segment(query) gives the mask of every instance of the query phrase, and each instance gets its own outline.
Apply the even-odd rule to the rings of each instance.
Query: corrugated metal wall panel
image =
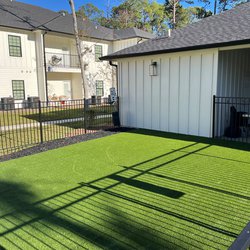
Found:
[[[219,52],[218,74],[217,96],[226,97],[250,97],[250,49],[240,49],[236,50],[227,50]],[[230,105],[219,105],[216,110],[216,124],[217,124],[215,132],[217,136],[223,136],[225,132],[225,129],[229,126],[230,122]],[[244,110],[244,106],[236,105],[236,103],[231,105],[235,107],[239,111],[244,112],[248,112],[248,110]]]
[[[250,87],[250,49],[242,49],[238,50],[223,51],[219,52],[218,76],[218,84],[217,95],[227,97],[250,97],[250,89],[247,88],[248,83]],[[249,80],[249,83],[246,82]]]

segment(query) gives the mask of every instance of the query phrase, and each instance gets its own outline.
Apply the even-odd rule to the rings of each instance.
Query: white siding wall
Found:
[[[82,99],[83,97],[83,92],[81,76],[80,74],[72,74],[72,81],[71,79],[72,85],[72,98],[75,99]]]
[[[212,133],[212,97],[216,92],[217,83],[218,49],[212,49],[213,50],[194,51],[179,53],[166,54],[155,56],[148,56],[121,60],[119,63],[120,71],[120,98],[121,122],[123,126],[137,127],[178,133],[196,135],[210,137]],[[157,61],[158,69],[158,76],[149,76],[149,66],[152,61]]]
[[[62,85],[64,81],[70,81],[71,83],[71,91],[72,95],[71,98],[74,99],[79,99],[83,98],[83,94],[81,82],[82,82],[81,77],[81,75],[76,73],[57,73],[55,72],[51,73],[52,72],[48,73],[48,83],[53,82],[61,82]],[[56,89],[55,89],[55,93],[59,93],[60,90],[56,91]],[[55,86],[53,87],[55,88]],[[59,87],[60,89],[60,86]]]
[[[82,48],[85,52],[84,60],[87,64],[85,68],[86,78],[88,86],[88,96],[96,95],[96,80],[102,80],[104,83],[104,96],[109,96],[109,89],[113,86],[115,79],[113,75],[113,70],[108,61],[95,62],[95,45],[102,45],[103,55],[104,56],[112,52],[112,42],[101,41],[92,39],[82,40]],[[46,52],[52,53],[67,54],[77,55],[75,40],[74,38],[66,36],[62,37],[54,35],[46,35]],[[53,68],[52,71],[55,72],[50,74],[58,74],[58,72],[65,73],[72,73],[73,80],[72,78],[71,80],[75,90],[80,90],[82,89],[81,85],[82,83],[79,77],[80,69],[60,68]],[[82,92],[73,91],[73,98],[83,98],[80,95]],[[86,50],[87,47],[90,50]],[[77,75],[75,78],[74,74]]]
[[[45,76],[43,48],[43,37],[41,31],[31,32],[20,30],[1,28],[0,35],[0,85],[0,98],[12,96],[12,80],[24,80],[25,84],[25,90],[26,98],[29,96],[40,96],[40,99],[44,101],[46,98]],[[82,43],[83,48],[88,46],[91,50],[85,54],[85,60],[88,64],[86,67],[86,76],[88,83],[88,96],[95,95],[96,93],[96,80],[102,80],[104,83],[104,96],[109,96],[109,90],[112,86],[116,86],[116,80],[115,71],[109,64],[109,62],[95,62],[95,52],[94,48],[95,44],[102,45],[104,56],[113,52],[114,51],[136,44],[138,40],[137,38],[113,42],[103,41],[92,39],[85,39]],[[45,51],[53,53],[74,54],[76,55],[75,39],[71,36],[61,35],[53,33],[45,34]],[[56,68],[53,73],[49,74],[48,80],[53,77],[52,74],[55,74],[55,79],[63,81],[64,74],[68,73],[71,77],[73,98],[82,98],[82,89],[80,75],[80,69],[76,69]],[[22,57],[10,57],[9,54],[8,35],[13,35],[20,36],[22,45]],[[61,75],[61,80],[58,74]]]
[[[137,44],[138,40],[138,38],[131,38],[133,39],[128,39],[116,41],[113,42],[113,52],[114,52],[124,49],[124,48],[132,46]]]
[[[47,35],[45,36],[46,52],[54,53],[71,54],[77,54],[76,51],[76,50],[73,46],[74,43],[75,45],[75,40],[72,36],[71,38],[67,36],[63,37],[64,36],[49,35]]]
[[[113,43],[113,52],[115,52],[123,49],[137,44],[138,42],[141,43],[147,40],[148,39],[134,38],[130,38],[132,39],[127,39],[115,41]]]
[[[111,53],[112,49],[112,43],[103,41],[102,42],[95,40],[89,40],[87,41],[83,41],[82,43],[83,49],[86,47],[90,48],[90,51],[85,55],[84,60],[89,64],[86,68],[86,76],[88,83],[88,96],[96,95],[96,80],[100,80],[103,81],[104,85],[104,96],[108,96],[110,91],[109,90],[112,86],[115,79],[115,77],[113,80],[113,68],[110,66],[108,61],[100,61],[96,62],[95,59],[95,45],[100,45],[102,46],[103,56],[107,55],[107,54]]]
[[[7,97],[12,96],[12,80],[24,80],[25,86],[25,92],[26,96],[38,96],[37,76],[36,67],[37,67],[36,58],[35,33],[22,31],[21,34],[18,30],[6,29],[2,29],[0,32],[0,85],[0,97]],[[8,35],[13,35],[21,37],[22,51],[22,57],[13,57],[9,56],[9,52]]]

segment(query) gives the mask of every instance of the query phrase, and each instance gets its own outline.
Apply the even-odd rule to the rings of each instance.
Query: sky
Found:
[[[70,13],[70,9],[69,5],[68,0],[17,0],[17,1],[30,4],[39,6],[50,9],[55,11],[64,10],[68,10]],[[119,5],[122,1],[122,0],[75,0],[75,5],[77,10],[81,5],[83,5],[87,3],[92,3],[102,10],[106,11],[108,4],[109,1],[111,6],[115,6]],[[159,3],[163,3],[165,1],[163,0],[158,0]]]

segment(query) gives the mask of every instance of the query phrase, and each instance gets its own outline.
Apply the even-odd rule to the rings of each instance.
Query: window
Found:
[[[102,57],[102,52],[103,54],[102,50],[102,46],[100,45],[95,45],[95,61],[98,62],[101,60],[98,58]]]
[[[103,82],[104,81],[97,80],[96,83],[96,96],[103,96],[104,95]]]
[[[13,96],[15,100],[24,100],[25,98],[25,94],[24,81],[22,80],[13,80],[12,83],[12,88]]]
[[[17,36],[8,35],[10,36],[8,36],[9,44],[9,55],[15,57],[22,57],[21,41],[21,37]]]

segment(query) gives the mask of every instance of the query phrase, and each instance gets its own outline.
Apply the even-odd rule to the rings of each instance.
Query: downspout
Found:
[[[118,117],[120,112],[120,107],[119,94],[119,90],[118,85],[119,87],[118,80],[118,65],[115,64],[111,61],[109,61],[110,66],[115,67],[116,73],[116,81],[117,95],[117,103]],[[120,125],[120,120],[119,123]]]
[[[119,96],[118,85],[118,65],[115,64],[111,61],[109,61],[110,66],[115,67],[116,73],[116,84],[117,92],[117,96]]]
[[[47,72],[46,58],[45,45],[45,35],[47,34],[46,30],[43,34],[43,50],[44,64],[45,76],[44,74],[45,78],[45,91],[47,106],[48,104],[48,100],[49,102],[48,97],[48,83],[47,79],[48,81]]]

